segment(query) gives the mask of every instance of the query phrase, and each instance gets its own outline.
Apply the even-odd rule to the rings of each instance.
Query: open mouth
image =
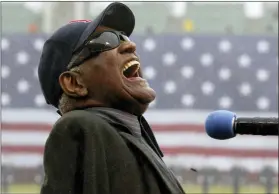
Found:
[[[139,77],[139,73],[140,63],[138,61],[132,60],[134,61],[131,61],[124,65],[123,69],[122,70],[123,75],[127,78],[129,79],[130,78]]]

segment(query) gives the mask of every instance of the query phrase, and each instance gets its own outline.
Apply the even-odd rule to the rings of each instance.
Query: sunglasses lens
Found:
[[[97,37],[93,39],[89,42],[89,46],[93,51],[100,52],[108,50],[115,48],[119,45],[119,40],[117,35],[111,32],[104,32]]]

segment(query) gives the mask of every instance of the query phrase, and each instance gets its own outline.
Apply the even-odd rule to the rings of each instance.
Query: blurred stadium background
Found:
[[[145,77],[157,92],[157,98],[145,115],[152,125],[160,145],[165,154],[165,160],[181,182],[188,193],[278,193],[278,138],[268,137],[239,136],[231,140],[222,141],[212,140],[204,134],[203,122],[209,112],[216,109],[225,109],[233,111],[242,116],[278,116],[278,2],[129,2],[125,2],[134,12],[136,19],[136,26],[131,39],[137,43],[137,50],[141,57]],[[2,120],[2,140],[1,189],[3,193],[38,193],[43,179],[42,156],[45,142],[52,125],[58,117],[54,109],[46,105],[38,84],[37,67],[42,47],[47,37],[56,29],[72,19],[92,19],[110,2],[2,2],[1,12],[2,28],[1,50]]]

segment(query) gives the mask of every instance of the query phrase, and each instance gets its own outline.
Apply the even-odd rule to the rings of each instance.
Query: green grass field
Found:
[[[8,193],[11,194],[35,194],[39,193],[40,189],[41,188],[37,185],[11,185],[8,190]],[[265,192],[264,187],[256,186],[244,186],[240,188],[240,193],[250,194],[265,194]],[[224,194],[228,193],[233,193],[233,191],[231,187],[227,186],[217,186],[215,185],[210,187],[210,193],[220,193]],[[201,186],[192,184],[190,185],[184,185],[185,190],[188,194],[192,194],[196,193],[197,194],[203,194]],[[274,194],[278,194],[278,187],[276,187],[273,192]]]

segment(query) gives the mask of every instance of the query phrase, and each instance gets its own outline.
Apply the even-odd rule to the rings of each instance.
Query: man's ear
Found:
[[[75,72],[69,71],[65,71],[67,72],[63,72],[59,77],[59,82],[61,87],[65,94],[69,95],[67,96],[78,97],[84,97],[88,95],[88,91],[85,85],[82,81],[79,74]]]

